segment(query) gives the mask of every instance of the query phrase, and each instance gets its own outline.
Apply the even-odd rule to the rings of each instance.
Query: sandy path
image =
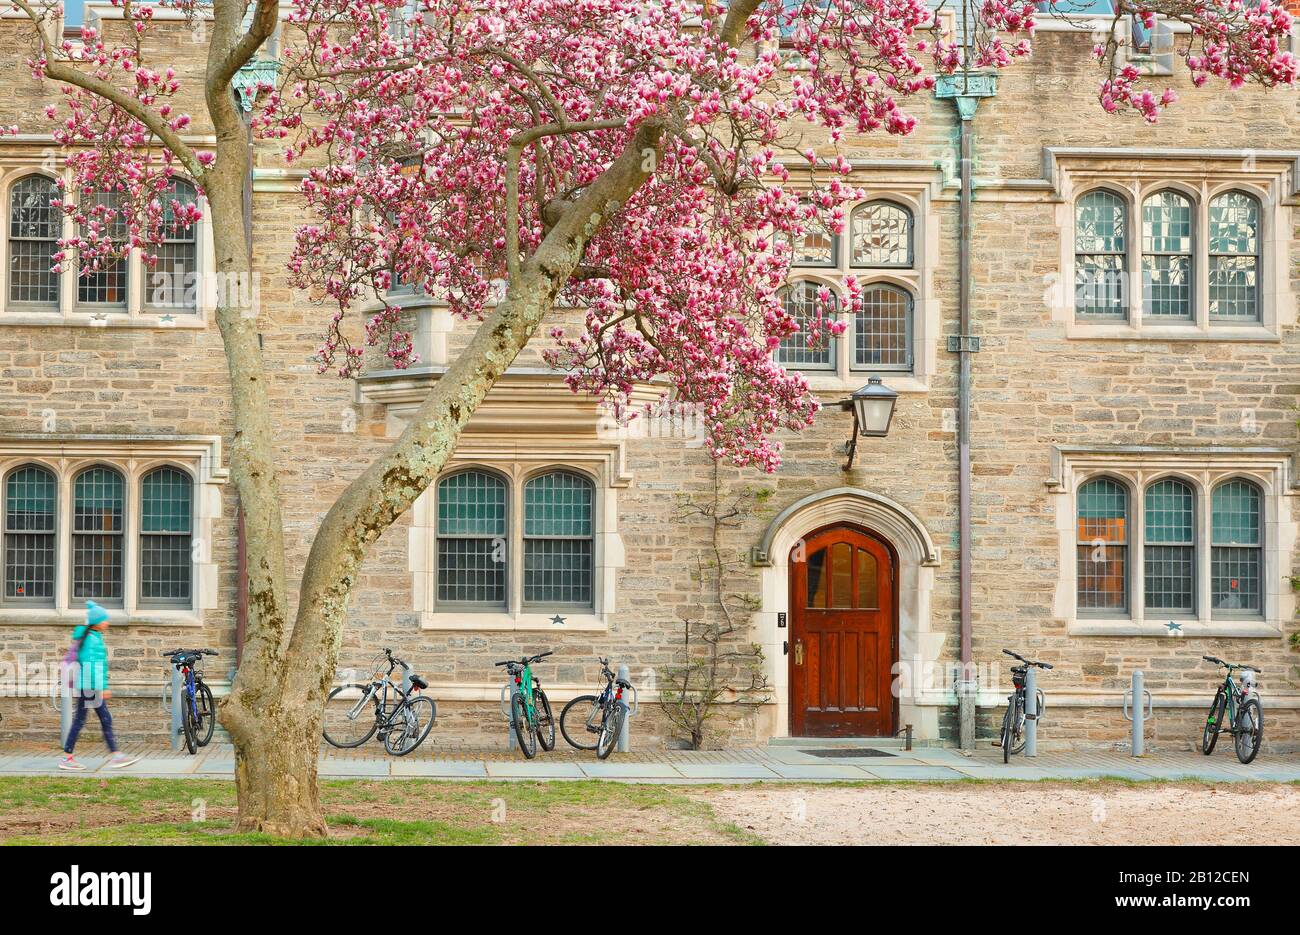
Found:
[[[767,788],[749,787],[710,791],[706,798],[720,819],[727,820],[775,844],[1220,844],[1247,841],[1272,844],[1300,844],[1300,788],[1281,785],[1215,785],[1147,783],[1136,787],[1118,783],[1068,784],[1030,783],[897,786]]]

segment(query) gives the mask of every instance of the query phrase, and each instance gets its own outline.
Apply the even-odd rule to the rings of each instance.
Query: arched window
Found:
[[[1148,486],[1145,493],[1144,595],[1146,609],[1168,613],[1195,613],[1195,494],[1190,484],[1174,479],[1164,479]]]
[[[505,483],[496,475],[476,469],[453,474],[441,480],[437,487],[437,602],[444,603],[490,605],[503,608],[506,602],[507,532]]]
[[[56,523],[57,483],[54,473],[38,465],[26,465],[11,472],[5,480],[3,528],[4,532],[3,595],[6,602],[54,604],[56,558]]]
[[[1236,479],[1219,484],[1212,493],[1211,605],[1213,610],[1234,611],[1257,614],[1262,611],[1261,583],[1263,579],[1261,500],[1260,488],[1248,481]]]
[[[803,369],[834,369],[833,338],[824,328],[816,339],[810,344],[807,326],[812,322],[817,305],[817,296],[820,286],[813,281],[799,280],[782,289],[781,296],[785,312],[798,322],[801,330],[783,338],[777,352],[777,361],[787,366]],[[833,322],[839,311],[839,299],[832,290],[828,301],[823,308],[823,316],[826,326]]]
[[[141,481],[140,522],[140,603],[189,605],[191,596],[191,577],[192,483],[188,473],[172,467],[161,467],[148,472]]]
[[[92,599],[104,603],[121,603],[123,596],[123,536],[125,505],[125,486],[122,474],[108,467],[96,466],[81,471],[73,482],[72,597],[76,600]]]
[[[524,486],[524,573],[523,600],[526,605],[591,607],[593,599],[593,534],[594,484],[584,476],[566,471],[553,471],[530,479]]]
[[[879,284],[863,289],[861,310],[855,315],[855,368],[878,370],[911,370],[912,364],[913,300],[908,291],[892,285]]]
[[[1211,319],[1239,322],[1260,321],[1259,283],[1260,265],[1260,204],[1253,196],[1239,191],[1231,191],[1215,197],[1209,204],[1209,311]]]
[[[852,211],[850,226],[852,250],[851,263],[853,267],[874,267],[911,268],[914,262],[913,239],[913,215],[907,208],[890,201],[873,201],[858,206]]]
[[[1099,478],[1085,483],[1079,488],[1077,522],[1077,605],[1080,611],[1125,611],[1128,607],[1128,490],[1118,481],[1108,478]]]
[[[1152,194],[1144,201],[1142,211],[1143,233],[1143,250],[1142,261],[1144,314],[1160,320],[1191,320],[1193,316],[1192,289],[1193,273],[1192,254],[1193,208],[1190,200],[1177,192],[1167,190]]]
[[[187,181],[174,179],[171,191],[164,194],[164,211],[162,240],[154,249],[156,262],[149,276],[148,305],[155,307],[185,310],[196,309],[198,285],[197,224],[185,226],[177,223],[173,204],[192,205],[197,201],[197,190]]]
[[[1113,192],[1099,188],[1083,195],[1076,201],[1075,222],[1075,275],[1076,313],[1081,316],[1122,320],[1127,318],[1127,294],[1124,285],[1127,267],[1127,238],[1128,214],[1125,199]]]
[[[118,307],[125,308],[127,300],[128,262],[125,254],[127,233],[126,198],[121,192],[84,193],[82,197],[90,200],[85,212],[87,219],[82,225],[82,237],[88,236],[92,224],[99,232],[99,238],[110,240],[121,255],[98,258],[91,269],[79,274],[77,300],[79,304]]]
[[[9,299],[11,303],[57,309],[59,302],[59,276],[52,269],[61,229],[61,210],[53,203],[59,199],[55,182],[42,175],[29,175],[16,183],[11,190],[9,220]]]

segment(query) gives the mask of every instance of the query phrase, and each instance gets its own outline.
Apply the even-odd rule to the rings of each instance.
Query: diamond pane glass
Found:
[[[1260,317],[1258,294],[1260,239],[1259,235],[1260,207],[1256,199],[1242,192],[1229,192],[1212,199],[1209,209],[1209,301],[1211,318],[1230,321],[1258,321]]]
[[[75,479],[73,489],[72,595],[74,599],[120,600],[122,596],[123,570],[123,548],[124,482],[121,474],[106,467],[94,467],[81,472]]]
[[[1144,589],[1147,609],[1190,612],[1194,609],[1194,493],[1189,484],[1168,478],[1148,486],[1145,496],[1145,512]]]
[[[832,346],[833,338],[824,329],[814,342],[810,345],[806,326],[813,321],[816,310],[819,285],[807,280],[794,283],[781,292],[784,309],[800,326],[801,330],[785,337],[777,350],[777,361],[785,365],[805,369],[829,369],[833,367]],[[839,301],[835,293],[831,292],[829,301],[823,310],[823,316],[828,324],[839,313]]]
[[[1186,197],[1170,190],[1151,195],[1143,204],[1143,282],[1144,312],[1156,319],[1190,319],[1192,315],[1192,204]]]
[[[54,595],[55,553],[56,480],[52,472],[36,466],[26,466],[10,473],[5,483],[4,520],[4,599],[51,601]]]
[[[851,265],[855,267],[911,267],[913,263],[913,248],[912,244],[913,220],[911,212],[899,205],[884,201],[877,201],[859,206],[852,212],[850,225],[852,248]]]
[[[438,602],[504,605],[506,597],[506,486],[498,476],[482,471],[463,471],[442,479],[437,488]]]
[[[9,298],[10,302],[58,307],[58,275],[52,271],[61,224],[61,210],[53,203],[58,199],[57,188],[53,181],[43,176],[28,176],[13,186],[10,201],[9,259]]]
[[[1082,316],[1117,319],[1127,319],[1127,296],[1124,286],[1126,274],[1126,254],[1127,204],[1118,194],[1104,190],[1097,190],[1081,196],[1076,203],[1075,234],[1075,266],[1076,312]]]
[[[1234,480],[1218,485],[1212,495],[1211,601],[1213,609],[1259,613],[1262,609],[1261,592],[1262,567],[1261,498],[1259,488],[1246,481]]]
[[[188,474],[175,468],[163,467],[152,471],[143,478],[141,488],[141,548],[140,567],[141,599],[148,601],[189,602],[191,587],[191,539],[192,483]]]
[[[590,605],[592,601],[592,548],[594,487],[589,479],[573,473],[558,471],[531,478],[524,486],[524,602],[530,604],[563,604]]]
[[[1106,478],[1086,482],[1079,490],[1077,526],[1077,598],[1079,610],[1094,609],[1123,610],[1127,608],[1128,502],[1126,489],[1119,482]]]
[[[854,367],[859,368],[890,370],[910,370],[912,366],[912,296],[900,288],[882,285],[869,287],[862,292],[862,310],[855,315],[855,348]]]

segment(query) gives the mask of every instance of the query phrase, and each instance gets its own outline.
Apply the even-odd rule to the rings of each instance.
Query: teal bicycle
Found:
[[[1213,753],[1220,732],[1233,735],[1236,754],[1241,763],[1248,764],[1254,760],[1260,748],[1263,731],[1262,708],[1250,676],[1243,676],[1240,684],[1232,677],[1235,671],[1262,674],[1260,669],[1249,665],[1228,663],[1216,657],[1205,655],[1202,659],[1227,669],[1225,681],[1219,688],[1209,711],[1203,733],[1201,749],[1206,756]]]
[[[508,678],[510,723],[520,747],[526,758],[532,759],[536,754],[536,748],[539,744],[545,752],[555,748],[555,722],[549,701],[531,667],[536,662],[552,654],[547,652],[517,660],[496,661],[495,666],[506,668]]]

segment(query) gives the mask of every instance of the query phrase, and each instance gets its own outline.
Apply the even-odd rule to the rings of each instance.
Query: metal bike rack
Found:
[[[1025,757],[1037,757],[1037,725],[1039,714],[1037,682],[1037,667],[1033,665],[1027,665],[1025,680],[1025,729],[1026,741],[1024,751]]]
[[[518,742],[511,721],[509,695],[510,685],[503,685],[501,688],[501,697],[500,704],[503,716],[507,726],[508,741],[507,750],[514,750],[518,748]]]
[[[183,734],[182,719],[182,700],[183,696],[181,674],[178,668],[173,665],[171,669],[170,683],[164,683],[161,697],[163,709],[170,712],[170,744],[173,751],[178,750],[181,744],[181,738]]]
[[[1140,757],[1144,755],[1144,726],[1145,718],[1154,718],[1152,693],[1144,688],[1144,673],[1140,670],[1134,670],[1132,677],[1131,688],[1124,693],[1123,708],[1124,718],[1132,722],[1131,756]],[[1145,709],[1140,699],[1135,705],[1134,700],[1145,697]]]
[[[74,699],[75,691],[69,683],[73,668],[61,664],[60,669],[60,715],[61,731],[60,746],[65,747],[72,723],[74,711]]]
[[[625,753],[630,751],[630,721],[634,717],[639,706],[637,689],[631,685],[629,667],[625,664],[621,664],[617,671],[617,678],[628,683],[633,696],[632,705],[627,708],[627,716],[623,719],[616,747],[617,752]]]

